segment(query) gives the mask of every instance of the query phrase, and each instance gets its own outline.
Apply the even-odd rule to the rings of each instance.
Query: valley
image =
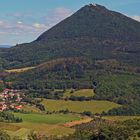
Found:
[[[37,133],[43,137],[44,136],[50,136],[54,137],[56,135],[60,137],[66,136],[75,133],[75,129],[74,126],[79,125],[84,123],[88,123],[97,118],[102,118],[109,121],[123,121],[131,119],[139,119],[140,117],[138,116],[106,116],[100,115],[104,112],[106,112],[112,109],[120,107],[121,105],[111,102],[105,100],[103,101],[89,100],[91,101],[73,101],[66,98],[70,95],[72,95],[76,97],[91,97],[96,95],[92,89],[84,89],[73,91],[75,90],[67,89],[63,94],[62,99],[53,100],[51,99],[36,98],[28,97],[28,100],[24,98],[21,100],[25,100],[24,104],[20,110],[7,109],[8,113],[10,111],[15,117],[22,118],[22,122],[16,123],[8,123],[8,127],[6,122],[1,122],[0,124],[0,128],[4,129],[13,139],[17,137],[24,139],[33,131],[37,132]],[[56,89],[55,88],[55,92],[61,92],[64,90]],[[44,106],[42,108],[38,108],[39,104]]]
[[[88,111],[94,114],[102,113],[104,110],[105,112],[113,108],[121,107],[119,105],[112,102],[106,101],[81,101],[83,102],[79,101],[71,101],[67,100],[69,101],[57,100],[58,101],[52,100],[45,100],[41,103],[46,107],[47,110],[53,112],[51,111],[67,110],[67,108],[70,112],[83,113],[84,111]]]

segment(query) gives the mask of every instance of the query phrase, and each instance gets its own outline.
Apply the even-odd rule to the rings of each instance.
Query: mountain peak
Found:
[[[87,5],[86,5],[80,9],[78,13],[80,12],[81,13],[86,13],[91,15],[92,13],[92,15],[98,13],[103,14],[108,13],[111,11],[109,10],[105,7],[101,5],[95,3],[91,3]]]
[[[91,3],[87,6],[92,7],[96,7],[98,5],[95,3]]]
[[[43,41],[47,42],[51,40],[67,39],[76,38],[89,37],[101,39],[101,38],[112,39],[125,40],[129,41],[136,40],[140,40],[140,34],[139,30],[140,24],[133,20],[125,16],[120,13],[112,11],[101,5],[100,5],[93,3],[94,4],[89,4],[83,7],[71,16],[61,22],[49,30],[44,33],[38,38],[34,41]]]
[[[104,6],[94,3],[91,3],[87,5],[84,7],[93,8],[102,9],[106,9],[106,10],[108,9]]]
[[[140,23],[122,14],[108,9],[103,6],[96,4],[90,4],[85,6],[80,9],[75,13],[69,17],[59,23],[39,36],[35,41],[27,44],[18,45],[18,47],[11,48],[6,51],[4,50],[0,55],[2,55],[2,59],[5,59],[2,64],[9,67],[16,66],[28,66],[35,65],[48,60],[69,57],[84,57],[94,59],[92,60],[99,59],[113,59],[122,60],[122,62],[134,63],[135,64],[140,65],[140,62],[138,58],[140,54]],[[130,59],[127,57],[130,56]],[[7,62],[7,64],[4,63]]]

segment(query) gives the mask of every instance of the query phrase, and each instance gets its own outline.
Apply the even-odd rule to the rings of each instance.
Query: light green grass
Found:
[[[41,111],[37,108],[34,106],[28,105],[24,105],[22,109],[25,111],[30,112],[36,113],[40,113]]]
[[[30,133],[32,131],[30,129],[22,128],[18,130],[13,132],[14,131],[7,131],[7,132],[12,138],[17,137],[20,139],[21,139],[25,140]]]
[[[45,106],[46,110],[51,111],[56,111],[68,109],[70,111],[74,112],[81,113],[85,111],[91,111],[93,113],[102,113],[103,111],[107,111],[113,108],[116,108],[120,106],[120,105],[117,104],[112,102],[106,101],[81,101],[83,102],[77,101],[73,101],[57,100],[43,100],[42,104]]]
[[[81,117],[77,115],[67,114],[53,114],[49,115],[37,114],[32,114],[34,113],[28,114],[14,113],[14,115],[23,119],[23,122],[21,123],[0,123],[0,129],[6,130],[7,132],[12,138],[17,137],[22,138],[26,138],[28,134],[32,131],[35,131],[49,136],[50,135],[65,135],[72,134],[75,130],[76,129],[68,128],[63,126],[64,123],[69,122],[76,120],[80,120]]]
[[[133,119],[140,119],[140,116],[106,116],[102,118],[113,121],[123,121]]]
[[[47,132],[46,130],[46,133],[48,136],[53,135],[62,136],[72,134],[76,131],[75,130],[74,128],[70,128],[61,126],[57,126],[53,128],[48,130]]]
[[[69,121],[74,119],[73,116],[68,115],[62,116],[55,116],[56,117],[54,121],[54,116],[52,116],[49,115],[48,121],[41,121],[34,119],[32,121],[29,119],[27,119],[27,116],[22,117],[26,120],[28,121],[21,123],[1,123],[0,129],[6,130],[6,131],[12,138],[17,137],[22,138],[20,139],[25,139],[27,136],[31,131],[35,131],[41,134],[48,135],[46,136],[55,135],[68,135],[74,133],[75,129],[71,128],[65,127],[61,124],[59,124],[60,122],[63,123],[68,120],[70,120]],[[17,114],[19,115],[15,114],[18,116],[20,116],[22,115]],[[56,119],[57,121],[59,117],[59,121],[56,122]],[[52,120],[49,120],[51,117],[52,117]],[[78,118],[80,117],[76,117],[76,121]],[[69,118],[73,117],[72,118],[72,119]],[[29,121],[31,122],[26,122]],[[56,123],[57,123],[57,124],[53,124]],[[34,117],[36,117],[35,115]],[[42,117],[41,119],[43,119]],[[53,119],[53,123],[52,121]],[[46,123],[43,123],[44,122]]]
[[[71,133],[75,130],[74,129],[68,128],[64,126],[61,124],[51,124],[41,123],[37,123],[23,122],[24,123],[19,123],[15,125],[22,127],[20,128],[25,128],[30,130],[34,130],[34,131],[43,133],[49,135],[55,135],[57,133],[61,134],[65,133],[63,134]],[[64,129],[63,130],[63,131],[60,130]]]
[[[74,120],[78,120],[81,118],[75,115],[69,114],[53,114],[49,115],[37,114],[28,114],[14,113],[14,115],[18,117],[23,119],[23,122],[38,123],[54,124],[69,122]]]
[[[80,89],[82,90],[73,91],[75,92],[71,93],[71,90],[66,90],[65,94],[64,92],[64,97],[69,97],[73,95],[74,96],[78,97],[82,96],[86,97],[90,97],[94,96],[94,93],[92,89]]]
[[[6,131],[12,138],[17,137],[22,138],[20,139],[24,139],[26,138],[28,134],[30,134],[31,131],[35,131],[41,134],[48,135],[46,136],[57,135],[61,136],[68,135],[74,133],[75,129],[73,128],[63,127],[65,126],[59,125],[53,125],[41,124],[41,125],[38,123],[34,124],[36,123],[23,123],[21,124],[15,124],[18,126],[22,127],[22,128],[16,131],[12,131],[11,129],[11,131],[7,130]]]

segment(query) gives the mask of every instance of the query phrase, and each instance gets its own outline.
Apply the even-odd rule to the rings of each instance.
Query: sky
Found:
[[[23,43],[30,42],[34,40],[45,31],[47,30],[67,17],[71,15],[85,5],[91,3],[96,3],[102,5],[103,5],[109,9],[120,12],[139,21],[140,21],[140,0],[0,0],[0,45],[13,45]]]

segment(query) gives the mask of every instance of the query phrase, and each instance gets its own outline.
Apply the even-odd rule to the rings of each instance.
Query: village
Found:
[[[22,102],[22,101],[25,96],[21,91],[17,90],[9,89],[5,89],[4,91],[0,93],[0,112],[3,112],[5,110],[21,110],[24,104],[24,102]]]

